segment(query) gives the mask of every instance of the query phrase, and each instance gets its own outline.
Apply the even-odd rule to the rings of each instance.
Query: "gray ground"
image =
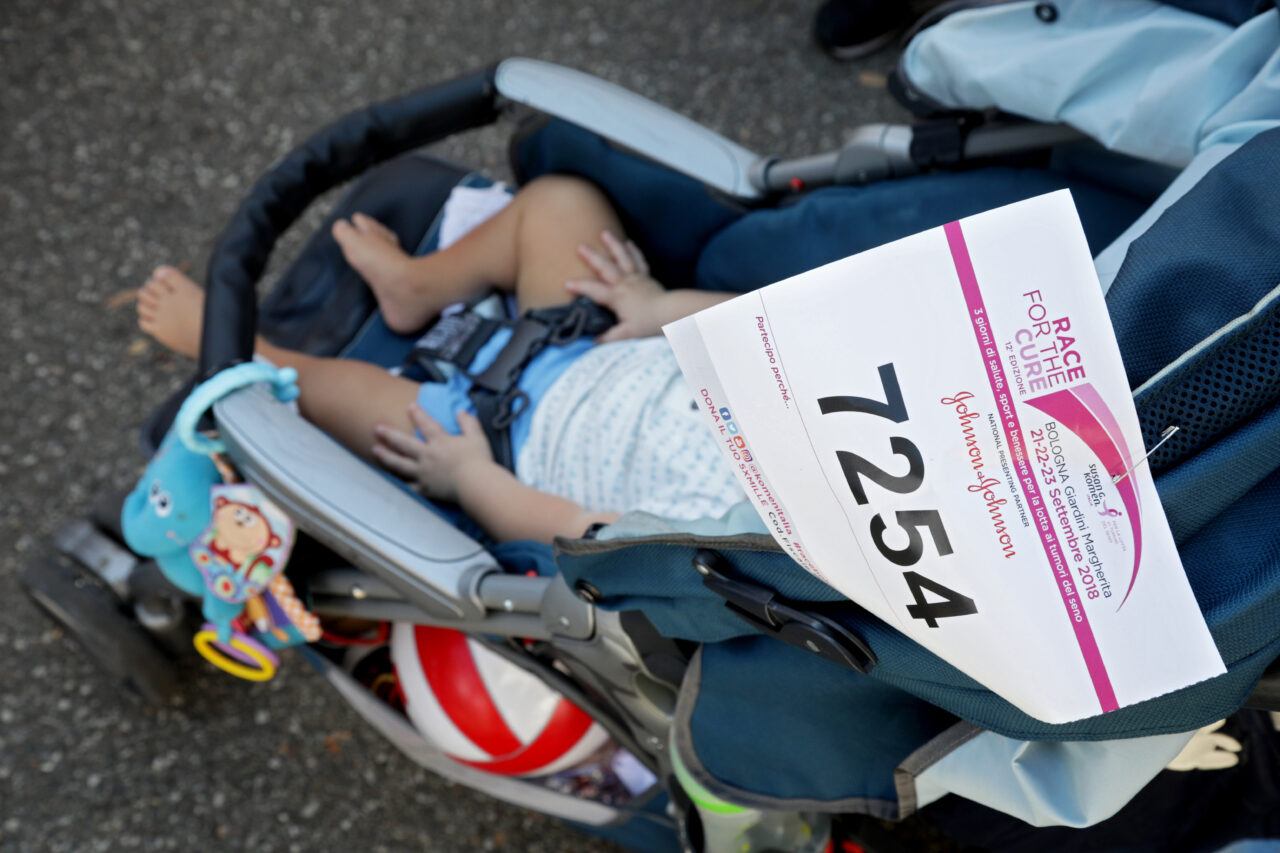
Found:
[[[201,272],[217,230],[259,172],[313,129],[354,107],[512,55],[540,57],[592,72],[675,108],[759,151],[799,155],[836,146],[851,125],[893,112],[879,84],[890,57],[837,67],[812,48],[807,33],[812,0],[801,2],[669,0],[596,3],[457,0],[321,3],[268,0],[198,3],[175,0],[2,0],[0,9],[0,494],[0,851],[113,849],[575,851],[615,849],[541,818],[439,782],[391,751],[292,655],[275,681],[255,688],[200,665],[188,673],[181,707],[160,711],[139,707],[118,695],[75,646],[32,608],[15,583],[19,566],[46,547],[52,531],[103,491],[130,486],[141,470],[134,434],[143,416],[190,373],[192,364],[158,351],[136,332],[132,307],[110,307],[111,296],[137,286],[155,264],[171,261]],[[445,156],[502,174],[505,134],[487,131],[439,145]]]

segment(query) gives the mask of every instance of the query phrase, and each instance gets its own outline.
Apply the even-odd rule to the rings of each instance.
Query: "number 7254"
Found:
[[[892,454],[906,458],[908,468],[904,474],[891,474],[856,453],[837,449],[836,454],[845,480],[856,503],[866,505],[869,501],[864,480],[884,490],[900,494],[913,493],[923,483],[925,474],[923,457],[913,442],[903,436],[893,436],[888,443]],[[897,510],[894,515],[896,524],[907,536],[907,544],[901,548],[892,548],[883,540],[888,526],[879,512],[870,519],[869,532],[878,552],[899,567],[912,567],[924,556],[926,545],[921,531],[927,531],[938,556],[952,555],[953,550],[939,511],[935,509]],[[924,620],[930,628],[938,627],[937,619],[978,613],[974,600],[915,571],[907,570],[902,573],[915,602],[906,607],[911,618]],[[856,396],[825,396],[817,400],[822,415],[852,413],[881,417],[899,424],[907,422],[909,418],[894,365],[890,363],[879,366],[878,370],[886,401]],[[941,600],[928,601],[923,594],[926,590]]]

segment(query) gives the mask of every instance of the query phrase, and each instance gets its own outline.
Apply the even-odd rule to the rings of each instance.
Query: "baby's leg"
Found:
[[[380,423],[405,431],[412,431],[407,409],[417,398],[419,384],[391,374],[379,366],[354,360],[321,358],[275,347],[258,337],[254,351],[279,366],[293,367],[298,371],[300,394],[298,402],[302,415],[359,455],[371,461],[375,426]],[[194,358],[198,356],[204,293],[195,282],[173,267],[159,267],[139,292],[138,311],[140,328],[169,348]]]
[[[601,232],[607,230],[623,237],[617,216],[601,191],[582,179],[563,176],[548,176],[532,181],[517,194],[509,205],[449,248],[418,258],[410,258],[398,247],[393,233],[362,214],[334,224],[333,233],[349,262],[367,279],[389,326],[398,332],[416,331],[449,304],[469,298],[492,286],[515,294],[522,310],[564,303],[569,300],[563,284],[570,279],[594,278],[594,274],[580,259],[576,249],[583,244],[598,247]]]
[[[626,238],[616,213],[602,192],[586,180],[564,176],[547,176],[531,182],[519,194],[525,198],[518,227],[515,234],[515,263],[514,278],[498,286],[515,293],[521,311],[562,304],[572,300],[564,285],[571,279],[596,279],[596,274],[579,256],[579,247],[588,246],[608,254],[600,239],[602,232],[608,231],[620,238]]]
[[[255,351],[279,366],[293,367],[298,371],[299,409],[303,416],[350,450],[371,463],[378,464],[372,453],[375,426],[383,424],[408,433],[415,429],[408,415],[409,408],[417,399],[420,383],[394,375],[378,365],[349,359],[321,358],[278,348],[260,340]]]

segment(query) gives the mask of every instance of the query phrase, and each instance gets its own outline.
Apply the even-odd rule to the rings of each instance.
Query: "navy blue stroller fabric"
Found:
[[[1275,5],[1271,0],[1166,0],[1166,5],[1174,6],[1193,13],[1216,19],[1229,24],[1238,26],[1251,18]]]
[[[1208,174],[1198,185],[1165,212],[1158,224],[1131,244],[1126,259],[1106,297],[1131,386],[1136,390],[1160,370],[1233,319],[1245,314],[1280,281],[1280,241],[1275,240],[1280,213],[1280,197],[1273,182],[1280,174],[1280,134],[1272,130],[1254,138]]]
[[[668,287],[690,287],[744,293],[826,263],[941,224],[999,206],[1065,188],[1072,190],[1092,251],[1100,251],[1136,219],[1151,203],[1150,186],[1119,189],[1087,178],[1079,166],[1067,169],[995,167],[968,172],[916,176],[859,187],[829,187],[803,196],[800,201],[751,214],[737,203],[715,195],[699,182],[615,148],[599,136],[559,120],[551,120],[516,144],[513,163],[521,182],[551,172],[578,175],[592,181],[609,196],[627,232],[643,250],[656,278]]]
[[[1092,252],[1097,255],[1148,207],[1151,199],[1104,187],[1079,177],[1040,168],[995,167],[966,172],[921,175],[855,187],[832,187],[816,191],[797,204],[744,219],[720,231],[702,253],[697,269],[698,288],[714,290],[749,291],[851,255],[977,213],[1065,188],[1071,189]]]
[[[600,553],[568,548],[558,561],[570,583],[583,578],[602,591],[604,607],[642,610],[664,634],[703,642],[696,702],[686,720],[701,768],[733,789],[789,800],[893,799],[893,780],[884,766],[904,758],[946,725],[946,718],[912,705],[931,705],[1000,734],[1031,740],[1094,740],[1193,730],[1235,712],[1280,650],[1280,412],[1280,299],[1272,290],[1280,280],[1280,224],[1272,189],[1280,184],[1280,130],[1260,136],[1217,167],[1208,178],[1167,211],[1132,250],[1111,292],[1109,308],[1133,383],[1148,382],[1136,399],[1148,442],[1166,426],[1178,423],[1186,431],[1153,459],[1158,487],[1174,528],[1189,579],[1229,670],[1228,674],[1136,706],[1061,726],[1036,721],[808,576],[763,536],[713,540],[596,543]],[[880,659],[868,677],[818,660],[776,641],[764,641],[703,587],[690,561],[699,546],[720,549],[739,574],[797,602],[816,602],[866,640]],[[719,234],[699,261],[699,272],[714,270],[723,282],[750,279],[763,261],[744,247],[787,245],[781,224],[803,229],[814,221],[794,209],[752,213]],[[869,763],[848,745],[854,731],[883,743],[889,760]],[[830,726],[796,726],[801,716],[826,719]],[[804,767],[804,778],[777,772],[779,766]],[[743,736],[756,745],[749,762],[742,757]],[[850,215],[856,217],[858,193],[847,192]],[[812,233],[792,231],[790,242],[815,239]],[[886,689],[901,691],[900,701],[886,702]],[[1204,351],[1176,360],[1208,338]]]
[[[593,182],[610,198],[627,234],[645,254],[654,277],[669,287],[692,287],[697,258],[710,237],[746,212],[742,206],[714,194],[699,181],[617,149],[600,136],[558,119],[547,121],[513,143],[513,167],[521,184],[539,175],[553,173],[577,175]]]

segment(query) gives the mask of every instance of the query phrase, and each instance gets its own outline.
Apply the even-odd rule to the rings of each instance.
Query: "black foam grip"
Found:
[[[211,256],[207,277],[199,377],[208,378],[223,368],[251,359],[257,319],[256,286],[277,239],[319,195],[385,160],[461,131],[491,123],[497,116],[492,68],[487,68],[351,113],[321,130],[276,163],[254,185],[224,229]]]

